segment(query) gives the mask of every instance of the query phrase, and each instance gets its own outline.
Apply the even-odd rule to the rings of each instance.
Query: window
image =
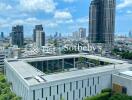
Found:
[[[33,100],[35,100],[35,90],[33,90]]]
[[[72,91],[72,82],[70,82],[70,91]]]
[[[57,86],[57,95],[58,93],[58,84]]]
[[[90,96],[91,94],[91,85],[90,87]]]
[[[64,85],[64,93],[65,91],[65,83]]]
[[[127,88],[125,87],[122,88],[122,93],[127,94]]]
[[[53,100],[55,100],[55,95],[53,95]]]
[[[62,99],[62,94],[60,94],[60,100]]]
[[[43,87],[42,89],[42,99],[43,97]]]
[[[88,78],[87,86],[89,86],[89,80]]]
[[[93,79],[93,86],[94,84],[94,77]]]
[[[95,86],[95,95],[96,93],[96,84]]]
[[[67,91],[67,100],[69,100],[69,95]]]
[[[83,79],[82,81],[82,89],[83,87]]]
[[[99,83],[99,75],[98,77],[98,85]]]
[[[75,91],[73,91],[73,100],[75,100]]]
[[[79,88],[79,98],[81,98],[81,92]]]
[[[50,93],[49,93],[51,97],[51,86],[50,88],[50,92],[49,90]]]
[[[85,89],[85,98],[87,94],[86,88]]]
[[[78,81],[76,81],[76,89],[78,89]]]

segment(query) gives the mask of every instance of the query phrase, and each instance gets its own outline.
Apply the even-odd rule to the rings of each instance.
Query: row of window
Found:
[[[81,89],[80,91],[78,81],[76,81],[76,89],[79,89],[79,98],[81,97]],[[73,90],[73,100],[76,100],[74,99],[75,95],[74,97],[75,93],[74,94],[75,90],[74,90],[72,89],[72,85],[73,87],[72,82],[70,82],[70,91],[72,91]],[[93,78],[93,86],[95,86],[95,95],[96,93],[96,87],[95,82],[95,78]],[[52,91],[50,86],[49,89],[49,96],[52,96]],[[37,100],[35,98],[35,90],[33,90],[33,100]],[[42,94],[42,98],[44,98],[44,90],[43,87],[41,91],[43,92],[41,92]],[[64,94],[66,91],[66,84],[64,83],[63,87],[64,85]],[[59,85],[57,85],[57,91],[56,89],[58,95],[59,93]],[[84,88],[84,80],[82,80],[82,88]],[[89,78],[87,81],[87,85],[89,88]],[[87,95],[86,88],[85,89],[85,97]],[[91,85],[90,87],[90,96],[91,94]],[[99,84],[99,76],[98,79],[97,83]],[[69,97],[68,94],[69,95],[67,91],[67,98]],[[55,100],[55,98],[53,95],[53,100]],[[61,99],[62,95],[62,93],[60,96]],[[68,100],[69,99],[67,99],[67,100]]]
[[[33,92],[33,100],[37,100],[35,98],[35,89]],[[81,93],[81,89],[79,89],[79,99],[81,99]],[[75,90],[73,90],[73,100],[75,100]],[[87,97],[87,89],[85,87],[85,97]],[[90,91],[90,95],[92,95],[92,91],[91,88],[92,89],[90,85],[90,90],[88,91]],[[67,100],[69,100],[69,92],[67,92]],[[60,100],[63,98],[62,94],[60,94]],[[57,100],[55,98],[55,95],[53,95],[53,100]],[[97,90],[96,89],[96,84],[95,87],[95,95],[96,93]],[[42,93],[42,97],[43,99],[43,95]],[[47,96],[46,99],[47,100]],[[42,90],[43,92],[43,89]],[[83,100],[83,97],[82,99]],[[39,99],[38,98],[38,100],[39,100]]]

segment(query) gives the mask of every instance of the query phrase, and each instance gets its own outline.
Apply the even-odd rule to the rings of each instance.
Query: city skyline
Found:
[[[73,31],[79,30],[77,29],[80,27],[82,27],[87,28],[87,32],[88,30],[88,19],[89,13],[88,15],[89,10],[90,0],[84,0],[86,1],[78,0],[27,0],[29,1],[23,0],[1,0],[0,3],[0,12],[1,10],[0,19],[0,31],[3,31],[7,37],[11,30],[11,26],[19,24],[24,26],[24,32],[25,36],[29,36],[31,37],[33,33],[32,31],[34,27],[34,25],[41,24],[43,24],[46,35],[54,34],[57,31],[61,33],[66,36],[69,34],[71,35]],[[131,8],[132,2],[131,0],[115,0],[117,1],[116,20],[116,27],[115,32],[119,34],[128,34],[131,29],[132,11],[132,6]],[[43,5],[47,5],[48,6],[43,6]]]

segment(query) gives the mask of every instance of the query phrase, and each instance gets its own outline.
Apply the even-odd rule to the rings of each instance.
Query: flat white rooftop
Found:
[[[76,54],[72,55],[68,55],[56,56],[44,57],[30,58],[21,59],[21,60],[29,62],[38,61],[51,60],[61,59],[66,58],[72,58],[83,57],[87,58],[94,59],[106,62],[113,63],[125,63],[126,61],[119,60],[115,59],[107,58],[98,56],[90,55],[79,54]]]
[[[79,77],[87,75],[90,75],[99,73],[111,71],[117,69],[118,70],[119,69],[123,69],[125,65],[127,69],[127,67],[132,67],[132,65],[126,64],[119,64],[114,67],[114,65],[109,65],[102,67],[97,67],[88,69],[76,70],[78,71],[64,72],[63,74],[63,72],[56,74],[54,74],[43,76],[48,82],[53,81],[55,81],[65,79]]]
[[[35,68],[29,64],[25,62],[21,61],[17,61],[13,62],[9,62],[9,63],[12,67],[14,70],[15,71],[18,73],[19,73],[20,76],[24,78],[31,77],[39,75],[43,75],[43,73]]]
[[[111,71],[116,69],[120,69],[132,67],[132,64],[129,64],[124,61],[113,59],[101,57],[90,55],[81,55],[77,54],[79,55],[71,55],[57,56],[47,57],[31,58],[22,59],[14,60],[15,61],[11,60],[5,60],[10,66],[18,75],[19,76],[27,83],[27,85],[31,86],[33,85],[37,85],[41,83],[44,83],[42,84],[49,82],[51,82],[59,80],[68,79],[88,75],[104,72]],[[107,62],[113,63],[115,63],[111,65],[107,65],[102,67],[97,67],[88,69],[84,69],[72,71],[66,72],[54,73],[50,75],[47,75],[42,72],[39,70],[35,68],[26,62],[38,61],[51,60],[67,58],[81,57],[79,56],[88,58],[92,59],[96,59]]]
[[[126,72],[122,72],[119,74],[126,75],[132,77],[132,71],[124,71]]]

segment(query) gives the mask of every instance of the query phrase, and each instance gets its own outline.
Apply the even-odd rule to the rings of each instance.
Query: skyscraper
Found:
[[[86,39],[86,28],[79,28],[79,32],[80,38],[84,39],[85,37]]]
[[[129,38],[132,38],[132,31],[130,31],[129,34]]]
[[[41,25],[36,25],[34,30],[33,37],[35,43],[36,41],[36,46],[40,47],[45,45],[45,32],[43,30],[43,26]]]
[[[12,45],[17,45],[18,47],[22,47],[24,43],[24,37],[23,30],[23,26],[21,25],[17,25],[12,27],[11,37],[11,41]]]
[[[43,31],[43,26],[41,25],[35,25],[35,29],[33,29],[33,41],[36,42],[36,31]]]
[[[79,32],[77,31],[73,32],[72,36],[73,34],[73,39],[78,40],[79,40],[80,36]]]
[[[4,32],[1,32],[1,36],[0,36],[3,40],[4,36]]]
[[[92,0],[91,5],[90,3],[89,19],[89,37],[90,43],[98,43],[113,44],[114,39],[115,23],[115,10],[116,0]]]

